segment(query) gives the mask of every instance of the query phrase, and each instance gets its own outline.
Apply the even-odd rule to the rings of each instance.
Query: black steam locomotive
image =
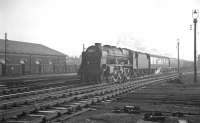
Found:
[[[129,49],[123,48],[118,48],[114,46],[107,45],[101,46],[101,44],[99,43],[95,43],[95,45],[93,45],[87,48],[86,51],[82,52],[82,60],[81,65],[79,71],[80,76],[82,81],[100,82],[104,81],[111,82],[109,81],[116,82],[121,82],[132,79],[133,78],[138,76],[156,73],[166,72],[170,70],[176,71],[176,59],[171,59],[167,57],[148,54],[148,53],[137,52]]]

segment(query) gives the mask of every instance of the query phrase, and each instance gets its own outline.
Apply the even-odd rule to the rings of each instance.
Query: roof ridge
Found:
[[[24,43],[31,44],[35,44],[42,45],[38,43],[28,42],[16,40],[13,40],[7,39],[7,41],[14,42]],[[4,39],[0,39],[1,40],[6,40]]]
[[[60,53],[65,55],[67,55],[63,53],[54,49],[43,44],[38,44],[40,45],[47,48]]]
[[[14,53],[24,53],[35,54],[48,55],[52,55],[65,56],[67,55],[61,52],[46,46],[47,45],[35,43],[24,42],[22,41],[9,40],[8,38],[7,42],[8,40],[8,50]],[[0,48],[0,52],[3,49],[5,49],[3,44],[2,46],[1,44]],[[0,43],[4,43],[4,39],[0,39]]]

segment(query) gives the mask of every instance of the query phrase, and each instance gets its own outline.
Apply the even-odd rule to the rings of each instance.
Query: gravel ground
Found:
[[[200,123],[200,76],[198,76],[198,83],[193,83],[193,74],[182,75],[181,81],[172,81],[164,83],[157,85],[151,85],[140,89],[134,90],[130,93],[121,96],[116,99],[109,100],[89,107],[96,110],[89,111],[85,113],[68,120],[65,122],[74,123]],[[149,121],[144,120],[144,114],[150,112],[154,112],[159,111],[165,116],[165,120],[157,122]],[[125,112],[119,113],[113,113],[112,110],[116,108],[122,108],[127,105],[132,106],[136,106],[140,107],[140,113],[136,114],[124,113]],[[183,116],[178,117],[172,116],[172,113],[177,113],[175,112],[184,113]]]

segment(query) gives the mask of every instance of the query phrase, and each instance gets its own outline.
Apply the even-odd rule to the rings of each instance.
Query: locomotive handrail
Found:
[[[121,57],[128,58],[130,56],[128,55],[125,56],[123,55],[111,54],[107,54],[107,56],[117,57]]]
[[[123,64],[125,65],[117,64],[107,64],[110,66],[120,66],[121,68],[121,66],[125,67],[123,66],[128,67],[132,67],[132,65]]]

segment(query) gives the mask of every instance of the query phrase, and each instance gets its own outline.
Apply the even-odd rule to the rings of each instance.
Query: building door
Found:
[[[53,64],[53,73],[56,73],[55,64]]]
[[[0,75],[3,75],[4,77],[5,73],[5,65],[4,64],[0,64],[1,65],[1,69],[0,72],[1,70]]]
[[[20,60],[21,67],[22,73],[23,76],[25,73],[25,61],[24,60]]]
[[[42,72],[42,68],[41,64],[38,64],[38,69],[40,74]]]
[[[5,59],[4,61],[4,59],[0,59],[1,69],[1,74],[0,75],[1,75],[5,76],[6,74]]]
[[[37,68],[37,73],[39,73],[39,75],[42,71],[42,67],[41,62],[40,60],[36,60],[36,63],[35,61]]]
[[[23,64],[21,65],[22,69],[22,75],[26,74],[25,73],[25,64]]]

